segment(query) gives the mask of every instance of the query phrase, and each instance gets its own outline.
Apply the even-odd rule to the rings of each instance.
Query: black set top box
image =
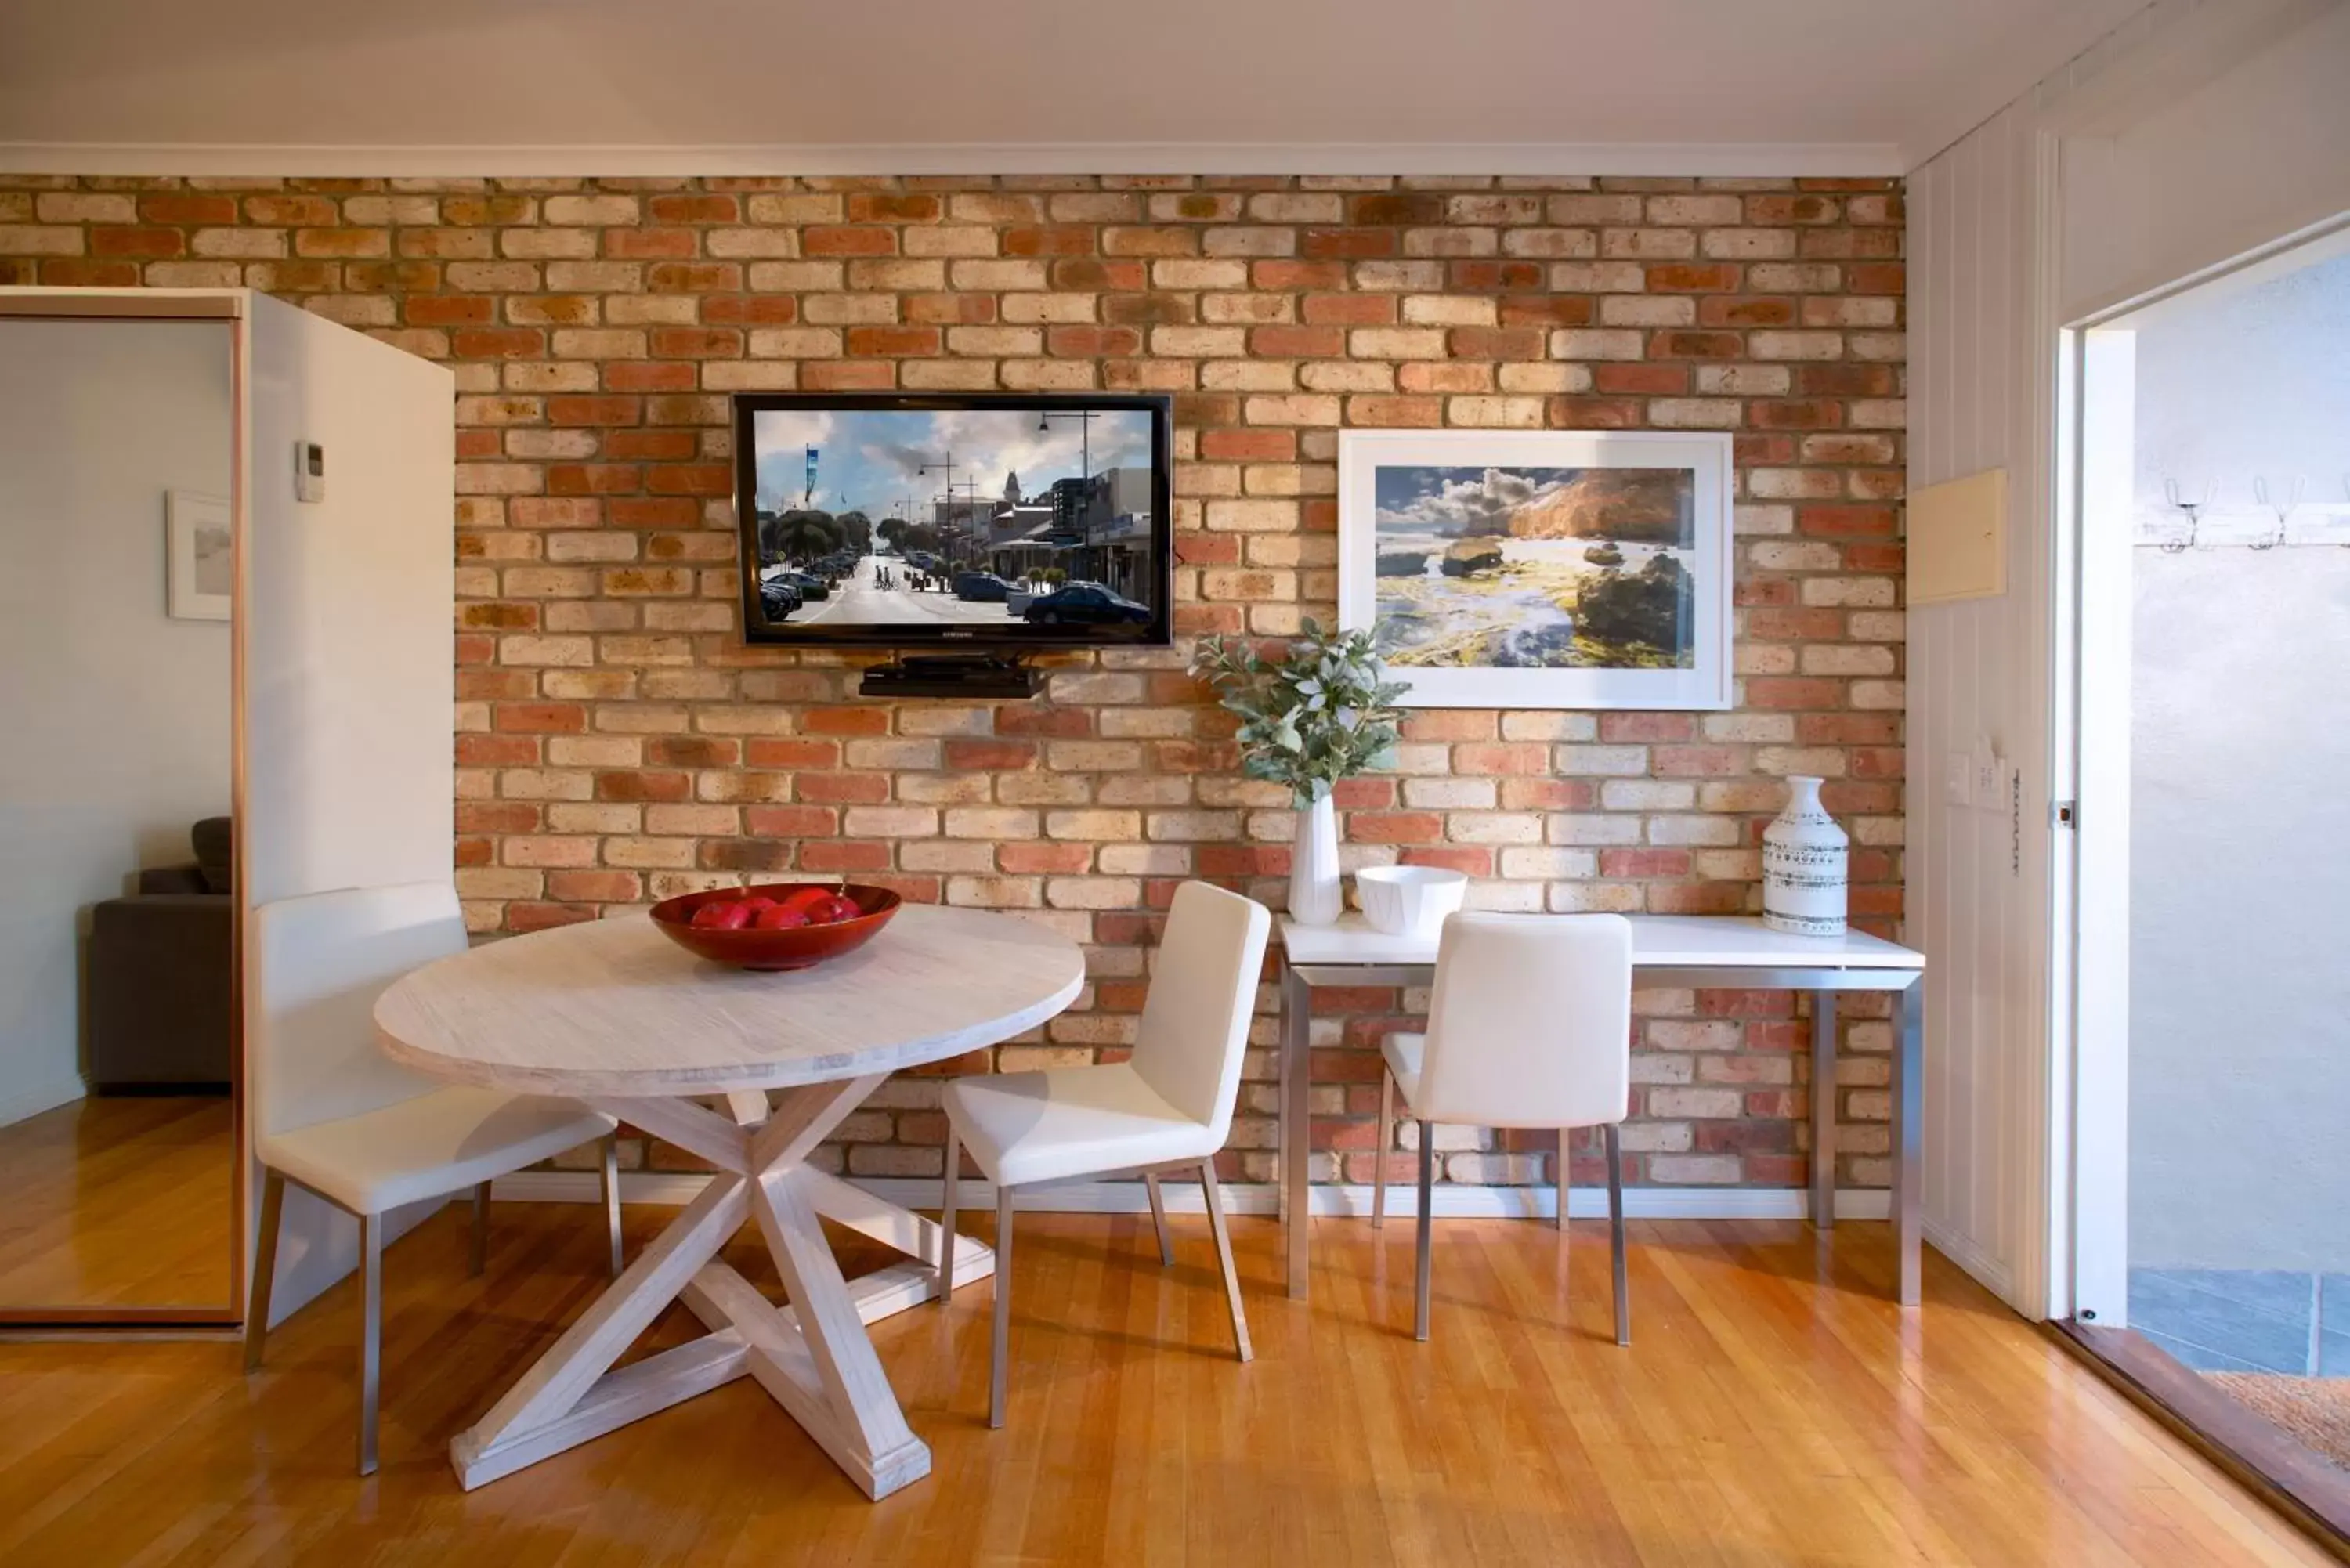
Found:
[[[870,697],[1027,700],[1039,691],[1039,672],[1026,666],[1017,655],[903,655],[891,662],[867,669],[860,686],[860,695]]]

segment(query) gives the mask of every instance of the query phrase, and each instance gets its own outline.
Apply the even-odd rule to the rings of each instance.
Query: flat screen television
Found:
[[[733,422],[745,638],[752,643],[1009,651],[1098,646],[1167,646],[1171,639],[1171,400],[1163,396],[839,394],[738,394]]]

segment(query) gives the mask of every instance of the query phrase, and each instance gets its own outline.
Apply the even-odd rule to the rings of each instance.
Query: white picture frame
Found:
[[[1437,708],[1723,710],[1731,707],[1732,447],[1730,435],[1717,432],[1571,431],[1341,431],[1339,438],[1339,610],[1341,626],[1378,635],[1390,679],[1408,685],[1402,706]],[[1672,471],[1685,477],[1666,485],[1629,480],[1622,487],[1646,508],[1639,523],[1652,542],[1629,544],[1644,569],[1666,555],[1690,579],[1686,614],[1673,621],[1677,647],[1613,643],[1598,654],[1651,660],[1646,667],[1599,663],[1555,593],[1560,574],[1616,570],[1634,563],[1616,543],[1617,565],[1592,566],[1589,554],[1615,542],[1593,534],[1520,539],[1509,497],[1565,521],[1568,493],[1594,471]],[[1418,662],[1451,626],[1489,651],[1503,639],[1550,638],[1535,653],[1579,662],[1472,662],[1478,652],[1457,652],[1445,662]],[[1471,537],[1445,532],[1464,515],[1495,518],[1496,566],[1466,571],[1454,590],[1448,558]],[[1382,562],[1381,485],[1387,486],[1387,560]],[[1655,542],[1659,525],[1679,530],[1670,542]],[[1525,559],[1500,557],[1501,546],[1525,551]],[[1544,478],[1545,472],[1578,471],[1575,479]],[[1391,586],[1382,607],[1381,566]],[[1659,524],[1669,508],[1679,523]],[[1410,614],[1405,605],[1436,607]]]
[[[183,490],[166,493],[167,614],[172,619],[223,622],[232,619],[234,601],[234,524],[231,506],[225,499]]]

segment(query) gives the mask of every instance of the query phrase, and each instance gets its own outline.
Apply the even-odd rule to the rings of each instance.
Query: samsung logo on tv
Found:
[[[944,628],[940,633],[942,639],[968,639],[976,636],[975,631],[950,628]]]

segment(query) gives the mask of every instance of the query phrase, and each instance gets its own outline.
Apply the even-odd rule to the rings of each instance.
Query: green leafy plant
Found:
[[[1393,704],[1407,688],[1387,680],[1369,632],[1326,629],[1309,618],[1282,659],[1265,659],[1246,639],[1202,638],[1195,652],[1190,671],[1219,691],[1222,705],[1243,720],[1236,735],[1247,776],[1286,785],[1301,810],[1326,794],[1337,781],[1386,763],[1397,742],[1401,711]]]

